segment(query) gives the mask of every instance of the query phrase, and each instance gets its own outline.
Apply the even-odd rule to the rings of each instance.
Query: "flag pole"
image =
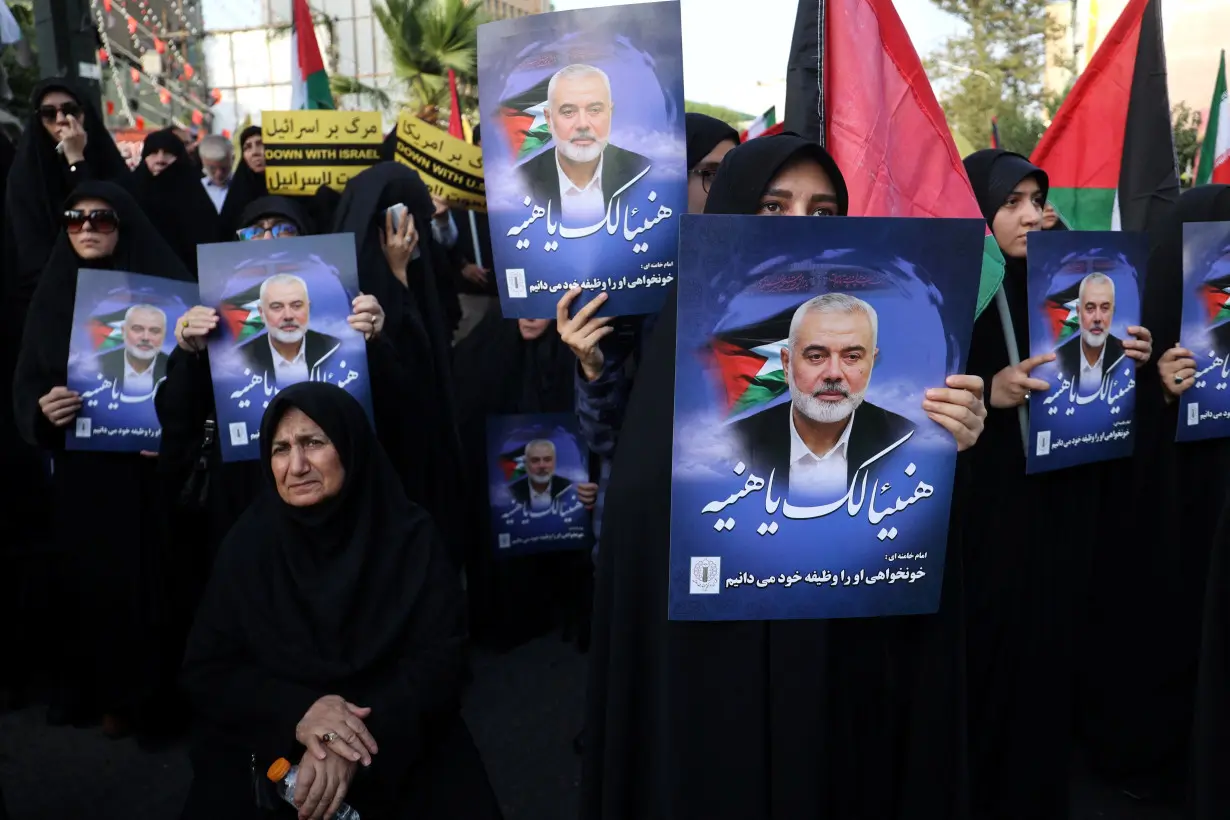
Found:
[[[475,215],[473,210],[468,210],[467,212],[475,260],[476,263],[481,269],[484,265],[478,235]]]
[[[1005,341],[1011,367],[1015,367],[1021,363],[1020,353],[1015,336],[1014,327],[1004,287],[1002,282],[995,295],[996,306],[1004,333]],[[1023,404],[1017,407],[1023,447],[1027,457],[1028,449],[1028,414],[1026,406]],[[986,401],[990,404],[990,389],[988,385]]]

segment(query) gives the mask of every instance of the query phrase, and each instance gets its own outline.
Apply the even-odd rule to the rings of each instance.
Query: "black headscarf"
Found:
[[[930,617],[731,623],[667,621],[672,444],[677,292],[670,293],[632,389],[607,492],[598,562],[581,802],[582,818],[669,816],[673,814],[732,817],[831,817],[960,816],[964,752],[959,659],[960,576],[946,577],[942,613]],[[810,155],[823,167],[836,189],[840,214],[848,212],[848,193],[837,163],[819,146],[791,133],[751,140],[727,153],[712,185],[705,213],[755,214],[762,192],[786,163]],[[748,774],[715,790],[706,785],[736,755]],[[717,714],[739,714],[733,723],[707,719]],[[960,569],[958,556],[946,562],[946,574]]]
[[[241,220],[246,208],[254,201],[268,195],[265,173],[254,172],[242,157],[242,146],[248,138],[262,134],[261,127],[254,125],[244,129],[240,136],[240,159],[230,183],[225,201],[219,217],[219,241],[232,241],[235,237],[235,232],[245,224]]]
[[[1044,200],[1049,191],[1049,178],[1045,171],[1034,165],[1022,155],[1001,149],[984,149],[971,154],[964,159],[965,168],[981,210],[989,226],[993,221],[996,214],[1017,185],[1026,177],[1033,176],[1038,181]]]
[[[706,156],[723,141],[730,140],[737,145],[740,141],[738,132],[728,124],[711,116],[698,113],[686,113],[685,118],[687,167],[690,171]]]
[[[711,186],[706,206],[705,213],[716,214],[756,214],[759,205],[761,193],[777,173],[789,162],[806,157],[818,162],[834,186],[838,203],[838,213],[843,216],[848,213],[849,197],[846,183],[835,161],[822,147],[793,133],[786,132],[775,136],[757,138],[741,144],[726,155]]]
[[[110,204],[119,217],[119,236],[115,250],[109,258],[85,262],[77,256],[65,232],[61,231],[33,296],[18,363],[14,389],[18,423],[27,440],[33,441],[41,426],[38,399],[55,386],[65,384],[78,271],[80,267],[118,270],[182,281],[196,280],[155,229],[133,197],[119,185],[107,182],[87,181],[82,183],[62,205],[61,212],[88,198],[100,199]]]
[[[216,241],[219,215],[201,181],[200,169],[193,164],[186,148],[174,129],[168,128],[150,134],[145,140],[142,151],[142,161],[131,174],[130,189],[152,223],[187,268],[195,274],[197,270],[197,245]],[[149,169],[144,160],[151,154],[160,150],[169,152],[177,158],[156,177]]]
[[[243,210],[237,223],[236,230],[247,227],[264,218],[277,217],[290,221],[299,229],[299,235],[309,235],[316,232],[314,225],[307,212],[297,200],[289,196],[264,196],[249,203]],[[236,235],[232,233],[228,240],[236,240]]]
[[[225,584],[252,641],[266,649],[261,665],[288,679],[323,681],[345,679],[372,666],[394,648],[403,635],[426,578],[433,536],[427,515],[408,501],[392,464],[380,446],[360,404],[342,389],[318,382],[304,382],[280,392],[267,408],[261,423],[261,461],[265,487],[222,545],[213,584]],[[346,474],[339,494],[310,507],[289,506],[279,497],[271,464],[271,448],[278,423],[290,408],[298,408],[321,428],[337,450]]]
[[[51,91],[62,91],[71,95],[83,109],[82,123],[87,135],[85,158],[86,169],[77,174],[96,180],[121,180],[127,177],[128,167],[89,96],[80,92],[71,81],[61,78],[50,78],[37,83],[31,95],[31,103],[34,109],[18,142],[14,164],[8,180],[6,217],[12,224],[12,235],[21,239],[17,244],[17,270],[6,275],[18,277],[14,289],[22,308],[26,305],[34,289],[40,271],[49,257],[60,229],[60,211],[62,203],[79,179],[70,173],[66,160],[55,151],[56,140],[48,134],[37,111],[43,97]]]

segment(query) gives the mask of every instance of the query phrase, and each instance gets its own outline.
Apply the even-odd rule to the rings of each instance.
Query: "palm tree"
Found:
[[[333,83],[334,94],[355,94],[366,98],[381,108],[389,108],[394,103],[414,109],[417,115],[434,122],[441,109],[447,109],[449,100],[448,73],[451,68],[456,73],[460,100],[464,109],[477,104],[477,26],[484,21],[478,0],[385,0],[373,4],[373,12],[390,44],[395,76],[404,88],[404,99],[395,102],[386,92],[365,85],[350,77],[335,77]]]

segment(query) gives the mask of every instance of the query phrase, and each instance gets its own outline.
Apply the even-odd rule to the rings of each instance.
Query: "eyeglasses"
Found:
[[[690,171],[690,175],[696,176],[700,179],[704,192],[709,193],[713,180],[717,174],[717,170],[709,168],[701,168]]]
[[[58,114],[62,114],[66,117],[76,118],[81,116],[82,112],[81,106],[77,102],[70,101],[64,103],[59,106],[51,105],[44,105],[39,107],[38,111],[39,115],[44,122],[51,123],[57,122]]]
[[[267,227],[263,227],[259,225],[254,225],[237,230],[236,234],[240,241],[251,241],[261,238],[267,233],[274,239],[285,236],[290,237],[298,236],[298,227],[291,222],[279,222]]]
[[[114,209],[102,209],[87,211],[76,209],[64,211],[62,218],[63,225],[69,234],[78,234],[82,232],[88,222],[94,232],[105,234],[115,233],[119,226],[119,217]]]

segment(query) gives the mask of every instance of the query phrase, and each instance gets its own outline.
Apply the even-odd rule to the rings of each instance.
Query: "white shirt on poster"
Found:
[[[124,357],[124,379],[122,389],[124,395],[149,395],[154,389],[154,360],[149,361],[144,371],[136,371],[125,352]]]
[[[293,360],[287,360],[273,345],[273,340],[271,336],[268,340],[275,369],[275,380],[278,387],[282,389],[293,384],[309,380],[310,375],[308,366],[306,362],[306,336],[300,343],[298,352]]]
[[[592,225],[601,220],[605,219],[606,209],[602,187],[602,176],[604,164],[604,155],[600,157],[591,179],[583,188],[579,188],[569,179],[559,162],[558,150],[556,157],[559,186],[561,194],[560,211],[561,219],[571,227]]]
[[[789,495],[792,503],[827,503],[842,497],[847,489],[848,462],[847,458],[849,442],[855,413],[852,413],[841,436],[833,447],[826,453],[819,455],[811,451],[798,432],[792,407],[789,415],[790,441]]]
[[[1082,347],[1078,352],[1080,357],[1079,395],[1086,396],[1098,393],[1101,389],[1104,370],[1103,369],[1106,347],[1105,342],[1099,350],[1099,356],[1093,365],[1089,364]]]

